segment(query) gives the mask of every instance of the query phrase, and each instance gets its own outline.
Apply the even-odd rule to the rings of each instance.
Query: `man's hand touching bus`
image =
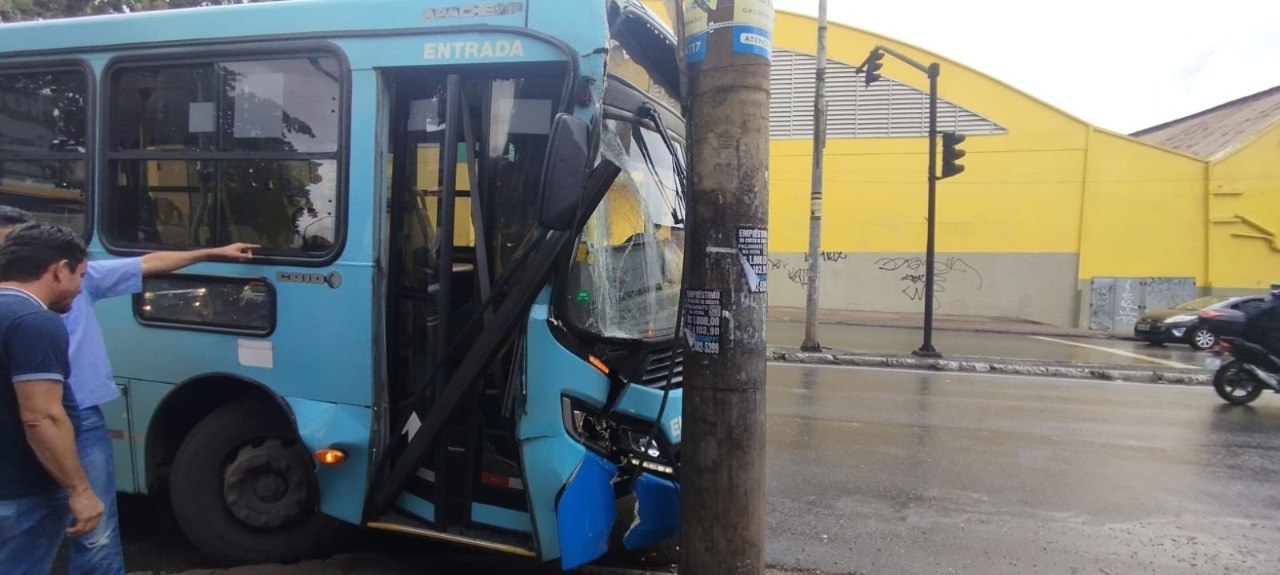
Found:
[[[259,248],[259,245],[246,243],[233,243],[221,247],[200,249],[185,251],[165,251],[149,253],[141,257],[142,272],[144,276],[150,276],[172,272],[196,263],[211,260],[224,260],[245,262],[250,261],[253,256],[253,250]]]

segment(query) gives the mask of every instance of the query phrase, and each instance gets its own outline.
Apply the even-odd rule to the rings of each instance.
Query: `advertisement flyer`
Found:
[[[718,30],[730,30],[733,35],[733,49],[735,53],[753,54],[771,60],[773,23],[775,15],[772,0],[733,0],[733,12],[727,15],[733,19],[726,21],[717,21],[719,10],[728,0],[684,0],[683,12],[686,41],[686,61],[691,64],[705,60],[708,35]]]

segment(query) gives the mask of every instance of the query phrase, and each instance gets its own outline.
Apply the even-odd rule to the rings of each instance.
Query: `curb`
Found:
[[[770,360],[798,364],[818,364],[977,373],[990,373],[1031,376],[1185,385],[1212,385],[1212,374],[1202,369],[1152,368],[1116,365],[1100,365],[989,358],[963,357],[925,358],[908,355],[881,355],[846,352],[806,352],[791,348],[770,348],[767,352]]]
[[[933,328],[936,331],[954,331],[961,332],[1058,337],[1066,337],[1078,339],[1097,339],[1102,340],[1125,339],[1135,339],[1124,335],[1111,332],[1070,330],[1036,329],[1024,329],[1016,327],[1000,326],[965,325],[938,325],[936,322]],[[921,323],[873,322],[846,321],[848,322],[832,321],[825,324],[830,325],[895,328],[900,329],[921,329]],[[787,320],[774,320],[784,322]]]

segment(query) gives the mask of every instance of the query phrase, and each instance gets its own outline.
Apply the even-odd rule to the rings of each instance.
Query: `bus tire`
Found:
[[[292,562],[312,557],[325,550],[331,553],[341,524],[318,511],[319,496],[310,457],[276,407],[260,401],[244,401],[221,407],[200,421],[183,441],[174,459],[169,478],[170,502],[179,526],[197,548],[215,560],[227,565]]]

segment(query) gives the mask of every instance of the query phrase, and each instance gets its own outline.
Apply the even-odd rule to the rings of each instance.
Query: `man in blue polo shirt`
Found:
[[[86,250],[71,231],[57,226],[33,223],[14,228],[0,248],[0,374],[7,380],[0,388],[0,573],[48,573],[63,535],[80,538],[97,527],[105,508],[94,492],[76,454],[75,430],[76,408],[74,393],[67,384],[70,367],[67,352],[68,333],[56,312],[67,312],[78,293],[86,266]]]
[[[69,382],[79,405],[79,419],[77,443],[80,458],[95,492],[106,505],[106,514],[97,529],[85,537],[69,541],[69,570],[76,575],[122,575],[124,568],[115,496],[116,487],[111,441],[100,406],[118,397],[119,393],[114,383],[103,337],[92,306],[99,300],[141,292],[143,276],[167,273],[210,259],[249,260],[256,245],[237,243],[222,247],[184,251],[153,252],[138,258],[92,261],[88,263],[82,290],[63,319],[70,338],[69,351],[71,370]],[[0,206],[0,242],[4,242],[6,233],[14,226],[31,220],[31,216],[22,210]]]

